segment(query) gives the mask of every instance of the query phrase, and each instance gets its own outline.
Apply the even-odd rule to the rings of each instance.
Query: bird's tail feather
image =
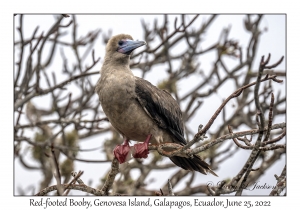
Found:
[[[170,157],[171,161],[176,165],[186,170],[195,171],[197,171],[203,174],[211,173],[213,175],[218,177],[218,175],[210,169],[209,164],[208,164],[197,155],[193,155],[193,158],[188,158],[177,156]]]

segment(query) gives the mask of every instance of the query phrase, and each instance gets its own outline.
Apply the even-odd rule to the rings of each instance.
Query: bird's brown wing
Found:
[[[172,96],[166,91],[157,88],[147,81],[140,78],[136,77],[135,82],[135,90],[138,101],[148,115],[157,123],[159,127],[168,131],[174,136],[174,140],[182,145],[186,145],[186,141],[184,138],[184,129],[182,119],[182,114],[180,108],[178,104]],[[193,158],[189,158],[177,156],[170,157],[171,161],[178,166],[186,170],[194,171],[198,171],[204,174],[210,173],[217,176],[210,168],[208,164],[197,155],[193,155]]]
[[[138,101],[143,108],[150,117],[157,123],[159,127],[168,131],[175,137],[174,140],[181,144],[186,144],[186,140],[184,138],[184,129],[182,119],[182,114],[179,106],[177,102],[167,91],[159,89],[153,85],[149,82],[141,78],[136,77],[135,84],[135,90]]]

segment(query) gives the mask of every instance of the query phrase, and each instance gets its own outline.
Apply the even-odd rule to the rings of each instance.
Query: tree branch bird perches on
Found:
[[[101,76],[96,86],[96,91],[98,94],[103,110],[114,128],[123,135],[124,139],[123,145],[117,145],[113,153],[120,163],[124,163],[130,158],[131,154],[135,158],[147,158],[149,153],[148,148],[148,143],[167,143],[165,142],[177,143],[181,145],[186,145],[187,143],[184,137],[184,130],[181,111],[179,105],[175,100],[167,91],[159,89],[144,79],[134,76],[129,66],[130,62],[130,56],[133,50],[146,44],[144,41],[134,41],[130,35],[121,34],[113,37],[108,41],[103,65],[101,71]],[[193,157],[174,156],[170,158],[173,163],[186,170],[195,171],[205,174],[210,173],[217,176],[210,168],[208,164],[197,155],[193,155]],[[130,139],[142,142],[131,147],[129,144]]]

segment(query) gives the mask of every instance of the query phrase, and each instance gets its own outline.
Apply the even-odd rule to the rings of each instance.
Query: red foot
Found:
[[[117,145],[115,148],[113,152],[114,152],[114,156],[116,157],[120,164],[121,164],[127,161],[130,157],[129,150],[130,152],[130,147],[127,139],[126,138],[123,145]]]
[[[152,134],[148,135],[144,143],[135,144],[134,146],[133,157],[136,158],[147,158],[149,153],[148,149],[148,145],[152,135],[150,135]]]

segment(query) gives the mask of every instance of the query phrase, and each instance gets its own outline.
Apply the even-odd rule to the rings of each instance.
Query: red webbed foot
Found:
[[[135,158],[147,158],[149,153],[148,146],[150,140],[152,135],[150,135],[152,134],[148,135],[144,143],[139,143],[134,145],[133,156]]]
[[[131,154],[130,151],[131,147],[130,149],[129,143],[127,139],[125,139],[124,144],[120,145],[117,145],[113,151],[114,152],[114,156],[115,156],[121,165],[123,163],[130,159]]]

